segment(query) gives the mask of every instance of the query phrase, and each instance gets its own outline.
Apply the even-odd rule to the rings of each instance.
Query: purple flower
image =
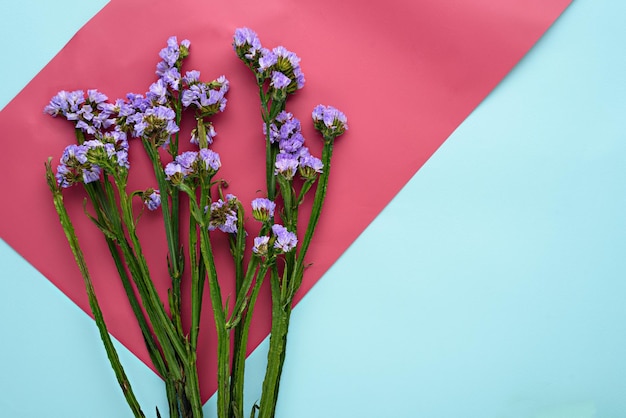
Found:
[[[261,43],[256,33],[252,30],[246,27],[236,29],[233,40],[234,47],[236,48],[238,47],[249,46],[255,49],[261,49]]]
[[[142,95],[133,93],[127,93],[127,99],[129,104],[133,108],[138,112],[144,112],[150,105],[149,100],[143,97]]]
[[[100,167],[96,165],[91,165],[93,166],[84,168],[82,171],[83,180],[85,184],[96,181],[99,179],[101,171]]]
[[[295,153],[303,146],[304,142],[304,136],[299,132],[297,132],[287,138],[280,141],[279,146],[280,150],[287,153]]]
[[[91,170],[91,165],[88,161],[87,156],[87,150],[86,146],[73,144],[66,147],[60,159],[60,164],[57,168],[57,172],[56,176],[57,182],[61,187],[69,187],[76,183],[84,182],[83,170]]]
[[[44,108],[44,112],[49,114],[55,117],[60,115],[75,123],[75,127],[81,130],[89,135],[93,135],[100,130],[109,128],[115,120],[112,116],[112,105],[105,103],[107,97],[96,90],[92,89],[87,91],[87,100],[82,90],[77,90],[72,92],[62,91],[52,98],[49,104]]]
[[[179,57],[179,54],[178,47],[169,47],[165,48],[164,48],[160,51],[159,55],[163,60],[164,63],[169,67],[173,67],[176,63]]]
[[[167,94],[168,96],[167,85],[162,78],[155,82],[149,87],[149,91],[147,92],[146,97],[155,104],[163,105],[167,103]]]
[[[276,206],[274,202],[266,198],[255,198],[251,203],[253,211],[253,217],[258,221],[265,222],[273,217]]]
[[[261,55],[259,59],[259,63],[258,72],[262,74],[268,71],[271,67],[277,63],[278,58],[276,54],[270,50],[266,48],[261,48]]]
[[[304,139],[300,133],[301,129],[301,125],[298,119],[293,117],[293,114],[283,111],[276,116],[275,123],[270,124],[270,142],[273,143],[279,140],[279,146],[282,142],[292,140],[289,144],[285,144],[286,147],[294,150],[300,147],[295,143],[298,142],[303,143]],[[264,134],[268,128],[264,123]]]
[[[179,57],[179,47],[176,36],[173,36],[167,39],[167,47],[162,49],[159,54],[159,55],[168,66],[173,67],[176,63]]]
[[[301,156],[299,161],[299,165],[298,169],[302,177],[306,179],[312,179],[316,177],[316,174],[322,173],[323,169],[323,164],[321,160],[307,153],[307,155]]]
[[[170,136],[179,131],[179,129],[174,120],[176,115],[173,109],[165,106],[157,106],[146,109],[144,113],[133,115],[133,120],[140,120],[134,126],[133,136],[138,137],[144,137],[153,139],[155,144],[165,146],[169,143]]]
[[[297,171],[299,162],[297,158],[294,158],[292,154],[279,153],[276,158],[275,167],[275,173],[283,176],[286,180],[291,180]]]
[[[153,211],[157,209],[161,204],[161,198],[159,190],[151,189],[147,189],[143,194],[143,199],[144,203],[149,210]]]
[[[221,163],[220,159],[219,154],[207,148],[203,148],[199,150],[198,162],[202,164],[202,168],[210,173],[211,171],[216,172],[221,167]]]
[[[270,238],[269,236],[260,236],[254,238],[254,245],[252,251],[256,254],[263,256],[267,255],[268,251],[268,245]]]
[[[90,124],[82,120],[80,120],[76,122],[76,128],[77,128],[88,134],[92,135],[96,133],[96,129]]]
[[[225,95],[229,87],[228,80],[223,76],[216,80],[210,83],[203,83],[199,82],[192,84],[186,89],[183,90],[181,100],[185,108],[194,105],[204,117],[206,117],[223,111],[226,105],[227,100]]]
[[[284,226],[275,223],[272,227],[272,231],[276,238],[274,244],[274,248],[279,250],[285,253],[289,252],[295,248],[298,242],[296,234],[287,230]]]
[[[271,81],[270,85],[276,89],[277,89],[281,90],[287,88],[291,82],[291,79],[281,72],[277,71],[272,71]]]
[[[179,163],[183,168],[187,170],[191,170],[194,162],[196,161],[197,156],[197,152],[191,151],[185,151],[175,157],[175,161]]]
[[[259,56],[258,52],[262,49],[261,43],[256,33],[250,29],[245,27],[236,29],[233,39],[233,47],[238,57],[251,69],[255,67]]]
[[[91,90],[87,90],[87,101],[90,103],[95,104],[97,105],[107,101],[108,97],[104,94],[95,89],[89,89]]]
[[[293,119],[293,114],[289,112],[283,111],[282,111],[277,115],[276,120],[277,121],[283,123],[287,122],[288,120]]]
[[[164,170],[165,175],[167,180],[171,181],[173,184],[177,184],[183,180],[185,176],[183,168],[178,162],[174,161],[167,164]]]
[[[205,127],[206,138],[207,144],[211,144],[213,143],[213,139],[217,134],[211,122],[207,123],[209,124],[205,124],[204,129]],[[200,142],[198,136],[198,132],[197,128],[194,128],[191,133],[191,136],[190,143],[197,145],[199,145]]]
[[[222,75],[212,82],[209,84],[214,88],[218,88],[221,92],[225,94],[229,89],[229,82],[225,75]]]
[[[348,129],[347,118],[344,113],[331,106],[324,106],[320,104],[313,109],[312,116],[315,128],[322,133],[323,137],[327,140],[331,140],[341,135]]]
[[[277,69],[281,71],[291,78],[291,82],[287,89],[287,93],[292,93],[304,86],[305,79],[300,66],[300,58],[294,53],[281,46],[279,46],[273,49],[273,53],[276,55],[277,59],[276,65]]]
[[[73,178],[73,173],[65,164],[61,164],[57,166],[57,171],[55,175],[56,180],[58,185],[63,188],[67,188],[73,185],[76,182]]]
[[[175,66],[166,70],[161,77],[161,80],[174,91],[178,91],[180,83],[181,77],[179,70]]]
[[[79,111],[79,106],[85,102],[84,91],[80,90],[70,92],[66,91],[61,91],[51,99],[50,103],[44,108],[44,112],[49,114],[55,117],[59,115],[65,116],[67,117],[68,113],[73,113]]]
[[[183,77],[183,81],[188,84],[191,84],[199,82],[200,72],[201,71],[194,70],[190,71],[187,71],[185,76]]]
[[[178,43],[176,36],[171,36],[167,41],[167,46],[159,52],[159,57],[163,60],[158,63],[156,73],[159,77],[163,77],[168,70],[174,67],[179,67],[183,59],[188,56],[190,43],[189,40],[184,40]]]
[[[226,202],[221,199],[211,204],[210,209],[209,231],[219,229],[223,232],[228,233],[237,233],[237,225],[238,221],[237,210],[237,199],[232,195],[226,195]]]
[[[73,144],[66,147],[62,155],[61,159],[61,163],[72,166],[87,164],[87,150],[84,146]]]
[[[89,163],[93,165],[97,165],[108,170],[112,170],[121,168],[128,169],[130,165],[128,159],[128,143],[125,138],[125,133],[114,131],[105,133],[97,133],[94,139],[85,141],[80,147],[85,154]]]

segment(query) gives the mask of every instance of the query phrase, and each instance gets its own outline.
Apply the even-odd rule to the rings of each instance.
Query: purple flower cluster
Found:
[[[272,231],[275,236],[274,248],[279,250],[285,253],[289,252],[295,248],[298,242],[296,234],[287,230],[284,226],[277,224],[272,225]]]
[[[314,127],[319,131],[320,131],[325,139],[333,139],[343,134],[348,129],[347,118],[344,113],[331,106],[325,106],[320,104],[313,109],[312,116]]]
[[[156,210],[161,204],[161,200],[160,191],[150,188],[145,191],[142,195],[143,202],[148,209],[152,211]]]
[[[156,73],[165,84],[175,91],[179,90],[181,77],[180,72],[180,68],[182,64],[182,60],[189,55],[190,40],[184,40],[179,44],[176,36],[172,36],[167,41],[167,46],[160,51],[159,55],[162,60],[157,65]]]
[[[207,123],[203,121],[198,121],[203,124],[205,133],[205,138],[207,145],[211,144],[213,143],[213,139],[217,134],[211,122]],[[200,140],[198,130],[197,128],[194,128],[191,133],[190,143],[197,145],[200,145]]]
[[[89,183],[98,180],[101,172],[101,168],[90,164],[87,159],[87,148],[81,145],[69,145],[64,150],[57,168],[56,179],[59,186],[66,188],[78,183]]]
[[[66,91],[62,91],[53,97],[48,105],[44,108],[44,112],[54,117],[61,115],[70,121],[74,122],[76,128],[80,129],[87,134],[93,135],[100,131],[108,129],[116,122],[110,105],[106,102],[107,96],[93,89],[87,91],[86,98],[83,90],[78,90],[70,92]]]
[[[151,139],[157,146],[168,146],[171,136],[180,130],[175,120],[176,116],[175,111],[169,107],[161,105],[149,107],[142,113],[135,113],[133,116],[134,123],[133,136],[138,137],[143,137]]]
[[[283,111],[276,118],[274,123],[270,125],[269,130],[270,143],[278,142],[279,152],[276,157],[275,168],[275,173],[283,176],[290,181],[298,170],[304,178],[314,178],[317,174],[322,172],[323,164],[319,159],[311,155],[308,148],[304,144],[305,140],[301,132],[301,125],[298,119],[293,117],[291,113]]]
[[[274,215],[276,204],[272,201],[266,198],[255,198],[251,203],[252,208],[253,212],[253,217],[258,221],[265,222],[271,219]]]
[[[180,131],[176,121],[176,113],[169,105],[171,97],[169,90],[163,80],[160,79],[151,85],[145,97],[139,94],[131,93],[127,94],[126,100],[119,99],[110,107],[117,116],[115,130],[123,131],[136,138],[148,138],[156,144],[164,147],[168,145],[172,135]]]
[[[210,207],[209,231],[218,229],[226,233],[237,233],[237,225],[238,217],[237,213],[238,205],[237,206],[238,199],[233,195],[229,193],[226,197],[226,201],[219,199],[211,204]]]
[[[253,69],[257,66],[262,45],[255,31],[245,27],[236,29],[233,40],[233,46],[238,56],[249,68]]]
[[[128,144],[124,132],[116,132],[114,131],[103,134],[97,134],[95,139],[89,140],[80,145],[70,145],[65,148],[57,168],[56,178],[59,186],[66,188],[78,183],[90,183],[98,180],[102,171],[102,167],[112,170],[128,170],[129,166],[128,155]]]
[[[252,251],[256,254],[259,255],[263,256],[267,255],[268,251],[268,246],[270,238],[269,236],[259,236],[254,238],[254,243]]]
[[[157,64],[156,73],[160,78],[151,84],[145,96],[129,93],[126,101],[118,99],[112,107],[118,114],[117,122],[119,128],[135,137],[141,137],[148,138],[158,145],[165,147],[169,144],[170,137],[180,130],[176,122],[176,114],[172,107],[172,103],[175,99],[175,92],[181,91],[181,78],[180,69],[184,58],[188,56],[190,44],[189,40],[182,40],[179,45],[176,37],[172,36],[167,41],[167,46],[160,51],[159,55],[162,60]]]
[[[298,242],[297,235],[278,223],[272,226],[273,240],[273,248],[282,253],[287,253],[291,251],[296,247]],[[266,256],[269,250],[269,246],[272,240],[269,236],[259,236],[254,239],[253,253],[262,256]]]
[[[187,108],[192,106],[197,108],[199,116],[204,117],[210,116],[219,112],[223,112],[225,108],[227,100],[225,96],[229,89],[229,83],[225,76],[221,76],[217,79],[209,83],[198,82],[199,72],[196,71],[190,74],[189,71],[184,79],[188,82],[188,88],[184,89],[181,99],[184,107]]]
[[[166,175],[166,179],[175,184],[177,184],[188,178],[207,175],[211,176],[217,172],[221,166],[219,154],[207,148],[203,148],[198,151],[188,151],[180,154],[171,162],[167,164],[164,171]]]
[[[282,91],[284,95],[276,95],[275,97],[283,97],[288,93],[293,93],[304,86],[305,78],[300,66],[300,58],[294,53],[281,46],[279,46],[271,50],[263,47],[256,33],[248,28],[240,28],[235,31],[233,39],[233,46],[239,58],[251,69],[256,73],[258,78],[262,80],[270,79],[270,87],[278,91]]]

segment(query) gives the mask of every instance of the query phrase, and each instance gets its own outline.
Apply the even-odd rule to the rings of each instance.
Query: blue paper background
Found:
[[[294,312],[278,414],[282,417],[579,418],[626,416],[626,204],[626,142],[623,134],[626,116],[625,2],[576,0],[526,57],[455,132],[301,302]],[[120,417],[131,416],[104,355],[94,322],[1,240],[0,243],[0,409],[6,417]],[[106,1],[87,3],[75,1],[5,0],[0,12],[0,34],[5,41],[0,77],[0,107],[5,105]],[[155,404],[166,410],[159,378],[120,345],[122,359],[149,417]],[[248,402],[256,401],[267,347],[266,342],[250,357]],[[209,400],[207,416],[214,410]]]

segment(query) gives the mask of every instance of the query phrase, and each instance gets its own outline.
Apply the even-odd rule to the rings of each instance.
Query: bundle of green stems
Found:
[[[288,329],[295,295],[302,283],[306,259],[326,196],[334,140],[348,128],[345,115],[333,107],[319,105],[312,111],[312,122],[324,141],[321,159],[312,156],[304,145],[299,120],[286,110],[287,99],[305,84],[296,55],[283,48],[264,49],[254,32],[246,28],[236,30],[233,45],[237,55],[253,72],[257,82],[265,137],[266,197],[252,200],[252,217],[261,224],[256,237],[248,237],[244,205],[234,195],[223,193],[224,181],[215,177],[221,166],[219,155],[210,148],[216,134],[210,117],[224,110],[230,82],[223,76],[209,82],[201,82],[197,70],[182,74],[183,62],[189,53],[189,42],[170,37],[157,68],[158,79],[144,96],[132,94],[112,103],[97,90],[60,92],[44,110],[53,116],[63,116],[74,124],[77,142],[65,148],[55,174],[50,159],[46,165],[47,180],[59,218],[86,287],[89,303],[114,374],[135,417],[145,417],[110,337],[78,238],[64,202],[63,189],[80,184],[86,192],[84,212],[103,235],[154,367],[164,380],[170,417],[203,417],[198,368],[198,340],[202,310],[210,302],[217,334],[217,418],[244,418],[244,372],[252,316],[262,283],[269,281],[272,303],[272,318],[267,367],[260,400],[251,407],[249,417],[275,417],[281,375],[285,359]],[[136,229],[144,211],[161,209],[167,245],[167,262],[170,285],[165,302],[158,293]],[[151,164],[155,188],[128,191],[129,162],[128,145],[140,143]],[[218,277],[212,244],[217,233],[227,234],[235,277]],[[180,152],[181,121],[185,112],[193,113],[196,123],[190,135],[198,150]],[[307,196],[314,195],[307,225],[299,225],[299,213]],[[227,280],[234,280],[234,293],[225,298],[221,288]],[[183,303],[183,289],[190,289],[189,304]],[[188,233],[182,233],[182,222],[188,224]],[[155,408],[157,418],[166,412]],[[140,208],[133,202],[137,200],[144,202]],[[191,286],[182,286],[187,279]]]

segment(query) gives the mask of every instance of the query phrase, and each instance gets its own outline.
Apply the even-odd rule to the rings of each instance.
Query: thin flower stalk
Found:
[[[63,197],[56,183],[54,175],[51,168],[50,161],[46,165],[46,171],[49,188],[53,195],[53,199],[55,208],[76,262],[83,277],[86,288],[91,309],[109,360],[127,402],[131,410],[136,418],[144,418],[145,416],[135,396],[131,385],[119,359],[119,357],[107,329],[98,300],[95,293],[88,269],[73,226],[63,202]]]

